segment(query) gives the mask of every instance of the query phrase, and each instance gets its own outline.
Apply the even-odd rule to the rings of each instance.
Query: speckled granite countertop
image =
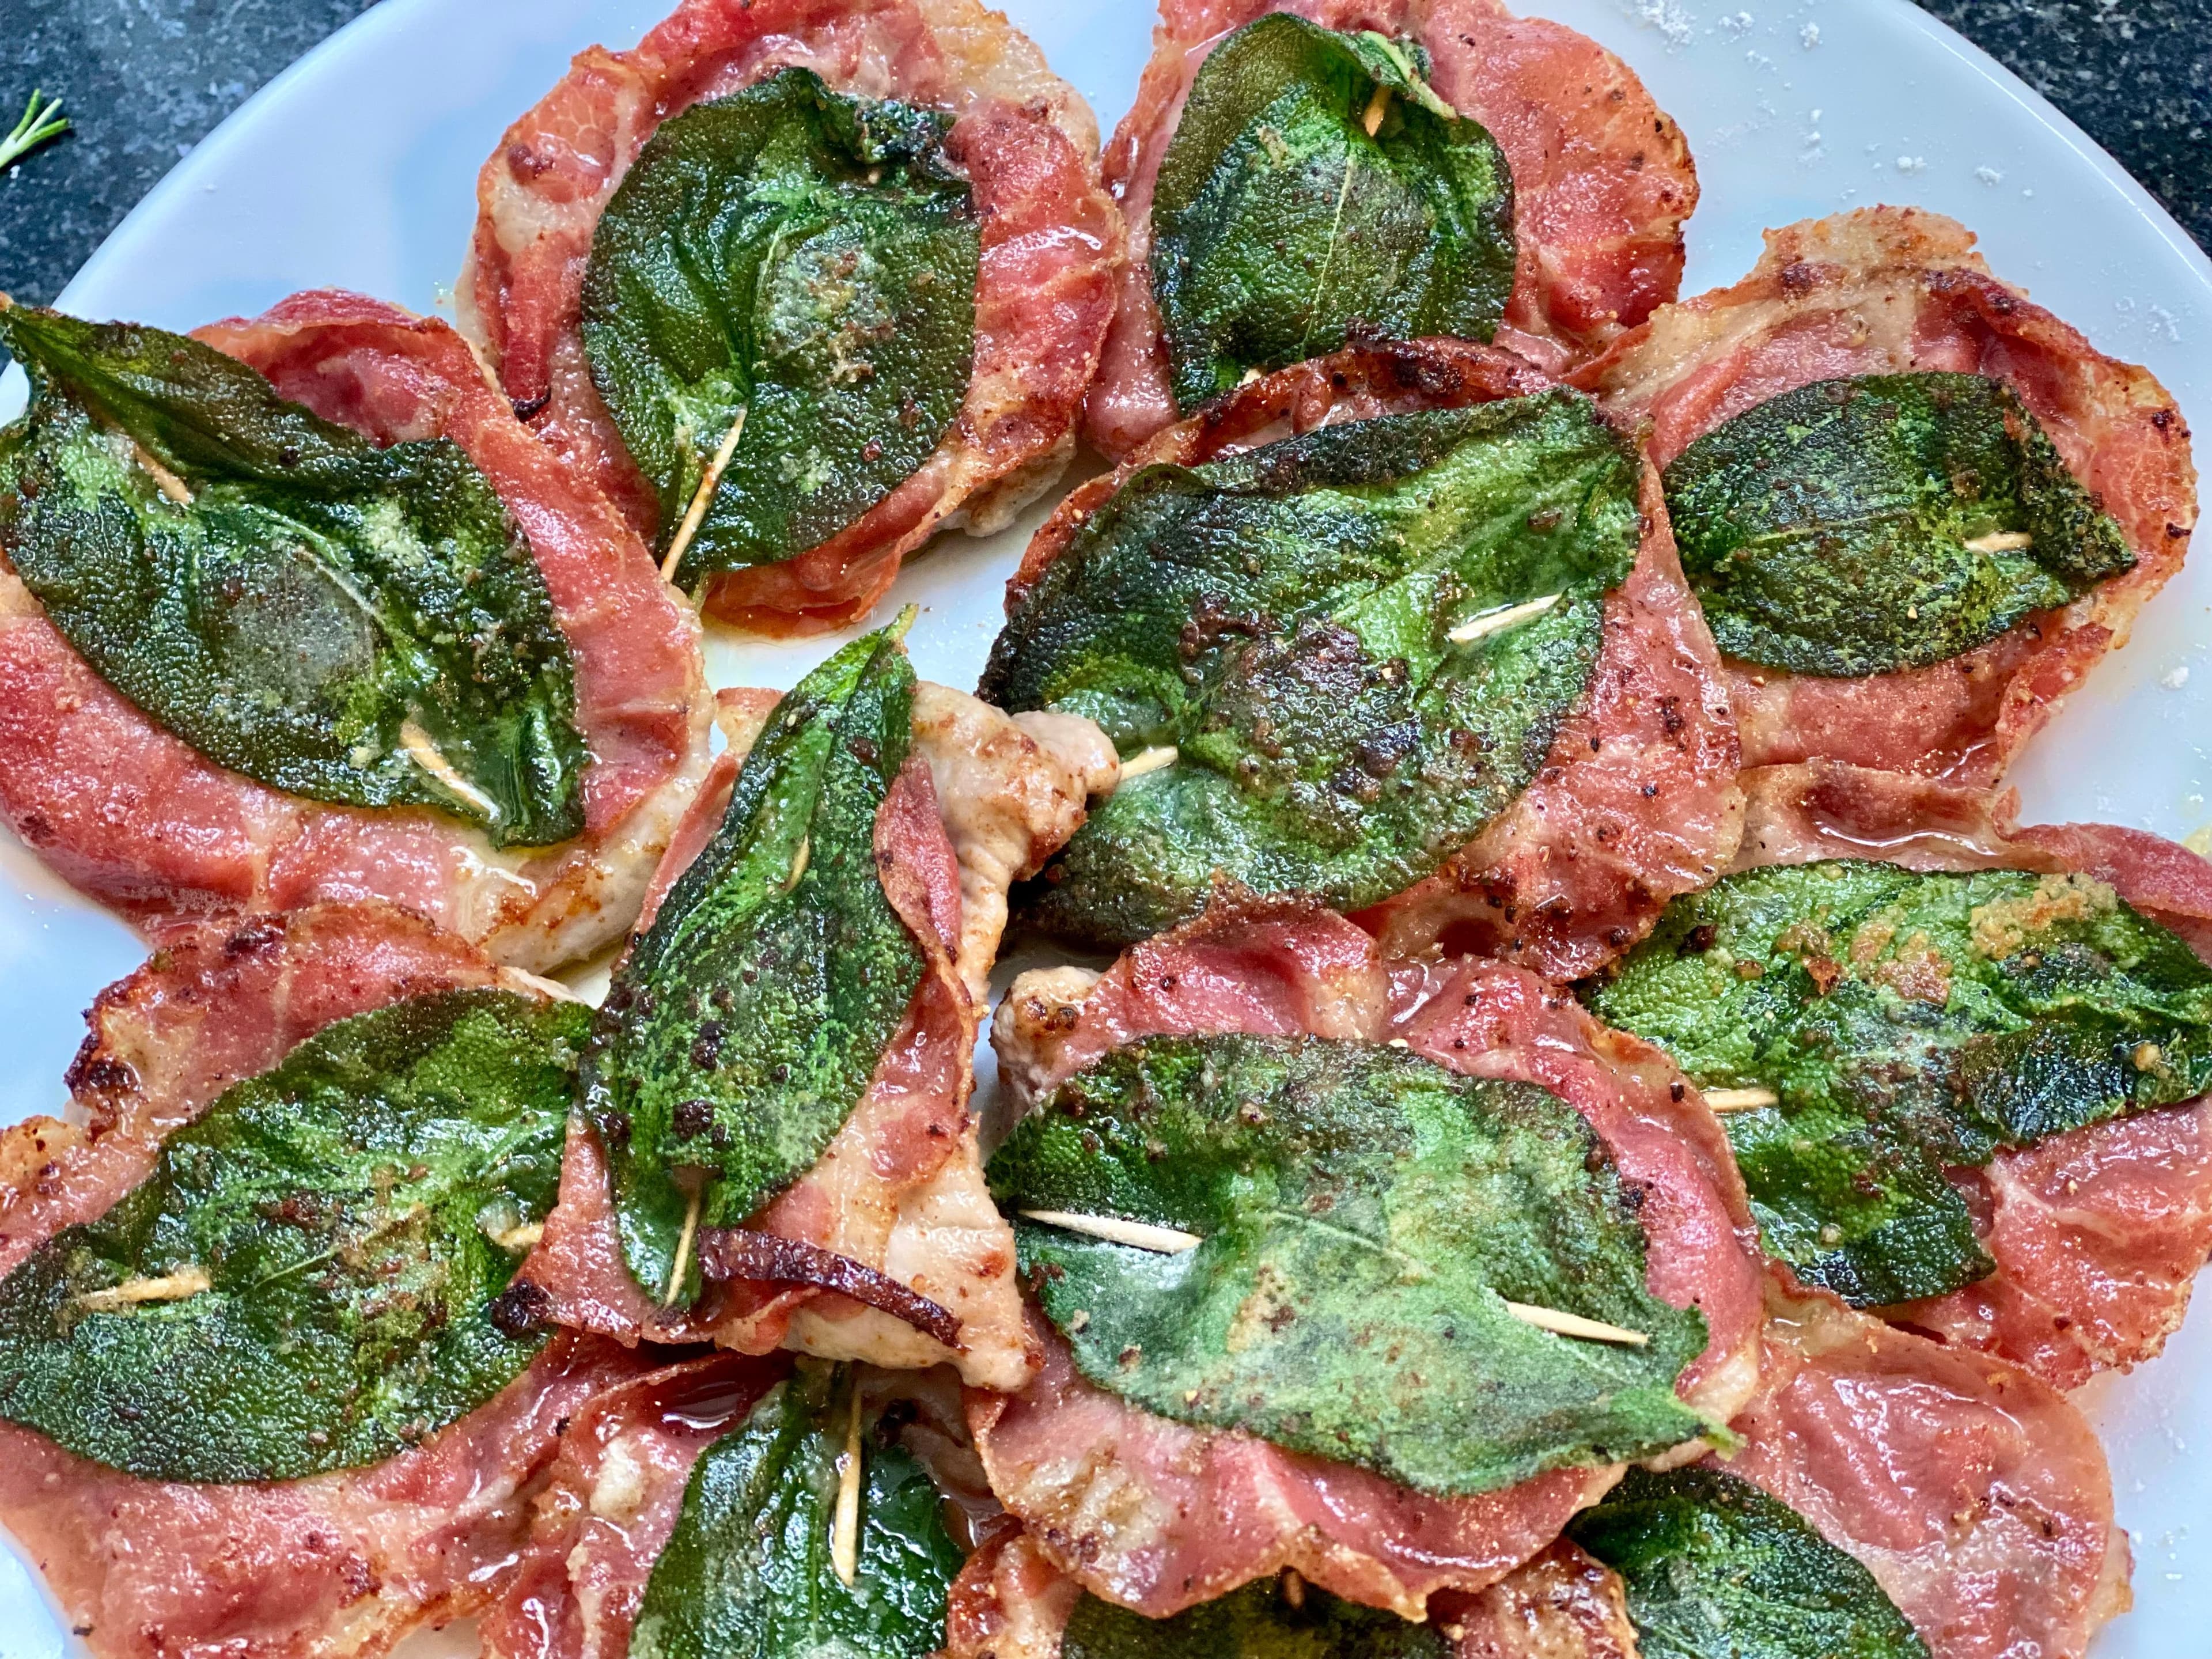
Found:
[[[32,302],[49,300],[136,201],[195,143],[258,87],[374,0],[0,0],[0,39],[9,45],[0,75],[0,129],[11,121],[33,85],[63,95],[82,125],[34,158],[40,187],[27,190],[23,177],[0,179],[0,287]],[[2051,99],[2160,196],[2200,242],[2212,247],[2212,0],[1921,0],[1929,9],[1992,52]]]

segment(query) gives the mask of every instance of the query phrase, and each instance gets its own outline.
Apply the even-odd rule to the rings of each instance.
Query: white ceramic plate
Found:
[[[1879,200],[1953,213],[1981,233],[1992,265],[2117,355],[2150,365],[2201,431],[2212,432],[2212,264],[2107,155],[2007,71],[1903,0],[1528,0],[1527,5],[1594,35],[1632,63],[1690,137],[1705,192],[1691,228],[1687,293],[1737,278],[1757,256],[1760,228]],[[505,128],[587,44],[630,45],[672,0],[386,0],[266,87],[182,161],[111,236],[60,298],[67,310],[179,328],[263,307],[304,286],[347,286],[427,310],[446,302],[474,217],[474,174]],[[2212,820],[2212,757],[2197,735],[2212,728],[2212,556],[2200,556],[2033,748],[2017,774],[2030,822],[2099,817],[2181,837]],[[2107,1631],[2097,1659],[2170,1659],[2205,1650],[2212,1620],[2212,1522],[2197,1519],[2212,1474],[2212,1312],[2203,1308],[2158,1363],[2084,1393],[2110,1449],[2121,1518],[2135,1538],[2136,1611]],[[72,895],[0,830],[0,1122],[60,1106],[62,1071],[82,1036],[81,1010],[142,955],[126,929]],[[910,599],[925,608],[908,644],[923,676],[970,686],[1000,620],[1000,586],[1042,509],[990,541],[947,538],[902,576],[882,615]],[[1109,127],[1127,106],[1149,46],[1152,0],[1003,0]],[[72,1648],[31,1575],[0,1549],[0,1659],[55,1659]],[[835,642],[747,646],[724,636],[709,646],[716,683],[789,685]],[[0,419],[16,410],[21,376],[0,386]],[[466,1651],[451,1632],[418,1650]]]

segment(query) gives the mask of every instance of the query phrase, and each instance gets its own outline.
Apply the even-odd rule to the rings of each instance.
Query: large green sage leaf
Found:
[[[582,293],[582,336],[592,376],[632,454],[659,495],[664,538],[672,538],[738,420],[744,423],[675,577],[689,588],[712,573],[787,559],[835,536],[915,471],[952,425],[966,396],[971,369],[980,233],[966,178],[944,150],[951,116],[891,101],[871,102],[830,92],[811,70],[789,69],[731,95],[695,105],[659,126],[615,192],[596,228]]]
[[[1258,891],[1310,890],[1347,910],[1377,902],[1430,874],[1520,795],[1585,690],[1601,646],[1602,595],[1633,566],[1640,532],[1636,461],[1583,398],[1564,392],[1338,425],[1196,467],[1144,468],[1095,514],[1019,602],[994,646],[981,695],[1012,710],[1056,708],[1097,720],[1127,758],[1149,747],[1173,747],[1174,763],[1127,782],[1096,810],[1028,900],[1042,925],[1073,939],[1119,948],[1199,909],[1222,872]],[[1461,642],[1450,636],[1495,613],[1557,596],[1548,608]]]
[[[584,745],[575,726],[571,653],[531,551],[485,477],[454,443],[441,438],[382,447],[282,398],[251,368],[184,336],[9,307],[0,310],[0,341],[32,378],[28,414],[0,437],[0,550],[79,654],[148,716],[214,762],[293,794],[357,806],[430,805],[483,827],[495,845],[546,846],[581,832]]]
[[[630,1659],[924,1659],[945,1642],[948,1589],[963,1560],[945,1527],[939,1495],[917,1461],[900,1446],[863,1434],[859,1548],[854,1583],[847,1586],[832,1569],[832,1532],[850,1411],[850,1382],[825,1367],[803,1364],[798,1377],[772,1388],[742,1423],[705,1451],[690,1477],[674,1531],[651,1571],[630,1642]]]
[[[97,1220],[65,1228],[0,1281],[0,1417],[39,1430],[73,1453],[149,1480],[225,1482],[285,1480],[375,1462],[400,1453],[485,1401],[520,1373],[544,1342],[531,1302],[501,1296],[526,1248],[521,1231],[551,1209],[588,1009],[488,989],[435,993],[336,1023],[295,1049],[276,1069],[228,1089],[199,1120],[167,1137],[153,1174]]]
[[[2119,1115],[2191,1099],[2212,1085],[2212,971],[2181,940],[2089,878],[2002,871],[1922,874],[1882,862],[1839,861],[1745,872],[1672,904],[1652,936],[1585,997],[1601,1018],[1659,1043],[1702,1088],[1769,1088],[1779,1103],[1725,1117],[1767,1249],[1806,1278],[1862,1306],[1941,1295],[1990,1272],[1964,1204],[1942,1171]]]
[[[1788,392],[1730,420],[1691,445],[1665,471],[1666,494],[1682,560],[1723,652],[1747,661],[1812,676],[1854,677],[1935,665],[1983,645],[2038,611],[2060,606],[2136,562],[2119,526],[2073,477],[2044,430],[2008,386],[1980,375],[1920,373],[1823,381]]]
[[[1864,1565],[1826,1540],[1796,1511],[1737,1476],[1694,1466],[1662,1475],[1634,1469],[1597,1507],[1583,1511],[1568,1528],[1568,1537],[1622,1577],[1642,1659],[1928,1659],[1929,1649]]]
[[[1363,1467],[1425,1492],[1458,1496],[1506,1487],[1548,1469],[1643,1457],[1695,1437],[1705,1425],[1674,1393],[1677,1376],[1705,1345],[1703,1316],[1666,1305],[1647,1291],[1640,1197],[1626,1191],[1595,1135],[1572,1107],[1534,1085],[1463,1077],[1403,1050],[1322,1041],[1217,1036],[1148,1041],[1117,1050],[1067,1082],[1007,1139],[988,1171],[1003,1212],[1057,1211],[1132,1219],[1194,1232],[1206,1242],[1183,1255],[1161,1255],[1018,1218],[1019,1264],[1086,1379],[1153,1413],[1194,1426],[1243,1430],[1289,1449]],[[1650,1335],[1643,1348],[1571,1339],[1535,1328],[1507,1311],[1508,1300],[1579,1315]]]
[[[1413,1624],[1386,1611],[1365,1607],[1307,1587],[1295,1606],[1285,1597],[1279,1577],[1255,1582],[1165,1620],[1152,1620],[1085,1594],[1073,1611],[1061,1643],[1060,1659],[1448,1659],[1449,1649],[1433,1624]]]
[[[663,1300],[687,1305],[699,1291],[696,1253],[678,1254],[688,1218],[700,1227],[738,1226],[816,1162],[862,1096],[919,983],[923,958],[878,881],[872,846],[876,816],[909,750],[915,675],[896,639],[903,626],[854,641],[803,679],[781,702],[744,762],[720,830],[671,890],[653,923],[617,968],[586,1060],[586,1103],[605,1146],[625,1259],[639,1283]]]
[[[1213,47],[1200,69],[1159,168],[1152,210],[1151,270],[1178,404],[1185,411],[1238,384],[1250,369],[1272,369],[1339,349],[1355,329],[1398,339],[1438,334],[1490,341],[1511,291],[1516,264],[1512,176],[1490,133],[1442,101],[1424,81],[1419,51],[1373,33],[1338,33],[1280,10],[1259,18]]]

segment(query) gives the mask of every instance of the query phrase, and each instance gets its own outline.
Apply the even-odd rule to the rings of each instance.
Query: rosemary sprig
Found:
[[[61,101],[58,97],[41,105],[41,93],[34,88],[21,118],[0,143],[0,168],[9,167],[34,149],[70,129],[70,121],[58,115]]]

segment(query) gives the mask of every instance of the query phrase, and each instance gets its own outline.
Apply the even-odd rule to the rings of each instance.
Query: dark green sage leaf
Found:
[[[586,1103],[605,1146],[626,1261],[639,1283],[660,1299],[687,1305],[699,1292],[696,1252],[674,1285],[680,1241],[695,1199],[698,1227],[738,1226],[816,1162],[858,1103],[906,1012],[923,970],[921,951],[880,887],[872,849],[876,816],[908,751],[915,676],[896,637],[903,629],[874,633],[841,649],[783,698],[744,762],[720,830],[672,889],[653,923],[617,969],[586,1061]]]
[[[1562,392],[1334,426],[1200,466],[1144,468],[1097,512],[1023,598],[995,644],[981,695],[1012,710],[1055,708],[1097,720],[1128,759],[1146,747],[1174,745],[1175,763],[1129,781],[1097,808],[1027,900],[1037,921],[1058,934],[1119,948],[1195,912],[1222,872],[1258,892],[1312,891],[1346,910],[1376,902],[1430,874],[1519,797],[1587,687],[1601,642],[1601,596],[1632,568],[1640,533],[1636,461],[1583,398]],[[1449,634],[1490,614],[1557,596],[1547,610],[1461,644]]]
[[[1243,1430],[1289,1449],[1366,1468],[1419,1491],[1456,1496],[1500,1489],[1552,1468],[1639,1458],[1696,1437],[1705,1425],[1674,1394],[1674,1381],[1706,1341],[1702,1315],[1667,1306],[1645,1289],[1645,1234],[1600,1142],[1571,1106],[1533,1085],[1462,1077],[1404,1050],[1321,1041],[1218,1036],[1153,1040],[1118,1050],[1067,1082],[1004,1144],[988,1170],[994,1196],[1010,1216],[1034,1209],[1124,1218],[1197,1233],[1206,1243],[1183,1255],[1162,1255],[1017,1219],[1020,1267],[1089,1381],[1155,1413],[1197,1426]],[[1538,1330],[1506,1311],[1506,1300],[1573,1313],[1649,1334],[1644,1348],[1580,1340]]]
[[[1643,1659],[1929,1659],[1926,1645],[1863,1565],[1827,1541],[1795,1510],[1739,1478],[1710,1468],[1693,1467],[1661,1475],[1633,1469],[1602,1503],[1577,1516],[1566,1535],[1622,1577]]]
[[[0,1282],[0,1417],[39,1430],[73,1453],[147,1479],[222,1483],[291,1479],[386,1460],[473,1409],[517,1376],[543,1344],[530,1310],[500,1300],[526,1249],[512,1233],[543,1218],[552,1205],[589,1009],[487,989],[435,993],[336,1023],[297,1048],[276,1069],[231,1087],[198,1121],[168,1136],[154,1173],[100,1218],[60,1231]]]
[[[963,1559],[945,1528],[940,1496],[911,1453],[864,1434],[859,1552],[854,1582],[848,1587],[833,1571],[831,1548],[841,1455],[846,1449],[850,1388],[828,1368],[803,1364],[798,1377],[772,1388],[741,1425],[708,1447],[692,1471],[674,1531],[651,1572],[630,1643],[630,1659],[925,1659],[945,1641],[948,1590]]]
[[[1728,422],[1691,445],[1666,471],[1666,494],[1682,560],[1722,650],[1731,657],[1808,676],[1855,677],[1935,665],[1983,645],[2038,611],[2060,606],[2136,562],[2122,531],[2072,476],[2047,435],[2009,386],[1979,375],[1923,373],[1822,381],[1779,396]],[[1990,537],[2029,537],[2027,546],[1978,549],[1967,544]]]
[[[382,447],[285,399],[249,367],[184,336],[13,307],[0,310],[0,343],[26,367],[33,386],[27,416],[0,436],[0,550],[70,644],[123,696],[210,760],[280,789],[319,800],[362,806],[429,805],[483,827],[495,845],[550,845],[582,831],[580,777],[587,756],[576,727],[572,660],[538,566],[489,482],[456,444],[440,438]]]
[[[2212,972],[2184,942],[2089,878],[2002,871],[1922,874],[1881,862],[1843,861],[1747,871],[1678,901],[1613,977],[1583,988],[1599,1017],[1660,1044],[1701,1087],[1767,1087],[1779,1104],[1725,1117],[1768,1249],[1805,1278],[1863,1306],[1945,1293],[1992,1271],[1965,1206],[1942,1172],[2095,1121],[2192,1098],[2212,1085]]]
[[[1516,266],[1512,180],[1504,156],[1488,132],[1440,100],[1425,81],[1418,52],[1375,33],[1340,34],[1285,12],[1270,12],[1214,46],[1200,69],[1160,166],[1153,204],[1151,268],[1178,405],[1185,411],[1237,385],[1249,369],[1269,370],[1341,348],[1354,328],[1399,340],[1437,334],[1490,341],[1510,294]],[[1366,118],[1381,106],[1371,135]]]
[[[1411,1623],[1389,1612],[1352,1604],[1309,1587],[1295,1607],[1284,1596],[1279,1577],[1253,1583],[1166,1620],[1153,1620],[1085,1594],[1075,1606],[1062,1640],[1060,1659],[1448,1659],[1449,1649],[1433,1625]]]
[[[731,95],[696,104],[659,126],[610,200],[595,232],[582,294],[582,337],[592,377],[630,451],[659,495],[664,539],[672,537],[737,420],[744,425],[675,577],[688,588],[714,572],[784,560],[834,537],[915,471],[957,419],[970,380],[980,232],[965,176],[944,150],[952,117],[935,111],[832,93],[811,70],[791,68]]]

